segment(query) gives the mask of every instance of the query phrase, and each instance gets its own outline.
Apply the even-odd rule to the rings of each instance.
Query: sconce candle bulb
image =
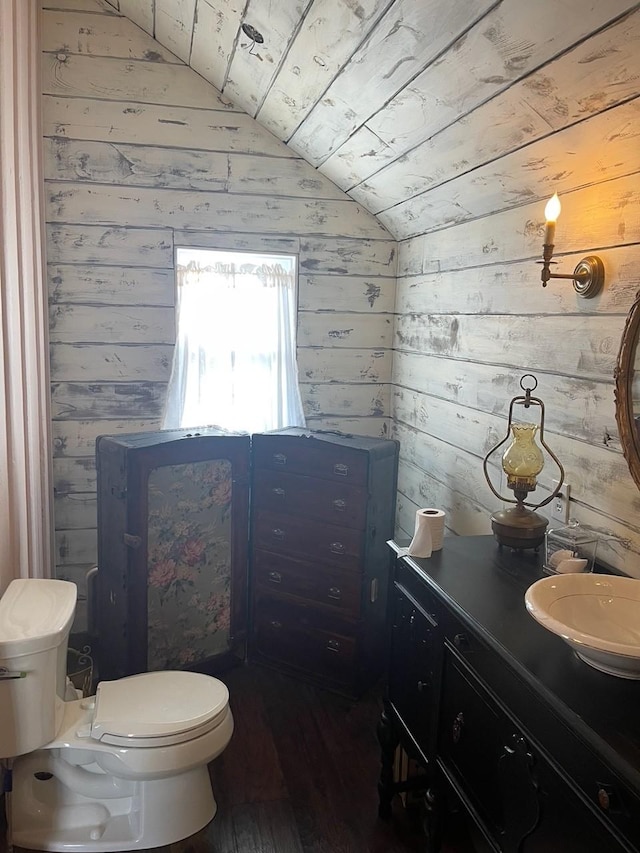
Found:
[[[557,192],[552,197],[547,203],[545,209],[545,214],[546,224],[544,241],[545,245],[554,245],[555,231],[557,219],[561,211],[561,205]]]
[[[584,298],[590,298],[596,295],[601,289],[604,283],[604,266],[600,258],[596,256],[590,256],[583,258],[574,270],[573,274],[552,273],[550,268],[552,261],[554,245],[556,222],[561,210],[561,205],[557,193],[545,205],[545,234],[543,247],[542,266],[541,276],[542,286],[545,287],[550,279],[572,279],[575,292]]]

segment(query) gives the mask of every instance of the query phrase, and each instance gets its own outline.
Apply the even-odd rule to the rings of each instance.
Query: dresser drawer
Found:
[[[295,606],[274,596],[257,595],[254,603],[252,652],[254,657],[262,658],[338,682],[346,684],[353,680],[356,657],[357,639],[344,628],[340,629],[337,623],[327,625],[326,617],[312,608]]]
[[[369,458],[367,452],[305,436],[253,435],[254,468],[299,474],[331,480],[340,483],[349,483],[366,486],[367,482]]]
[[[255,551],[253,561],[253,582],[264,589],[284,595],[290,595],[328,606],[343,618],[358,619],[360,612],[361,580],[358,574],[331,567],[321,567],[316,564],[302,562],[261,551]]]
[[[268,551],[286,556],[312,560],[321,565],[327,564],[353,571],[360,571],[363,551],[363,533],[355,530],[275,513],[258,510],[254,512],[253,523],[253,547],[257,550]]]
[[[257,509],[264,508],[290,515],[300,515],[306,518],[358,529],[365,528],[367,508],[367,493],[365,488],[342,482],[330,481],[265,469],[255,474],[253,487],[254,505]]]

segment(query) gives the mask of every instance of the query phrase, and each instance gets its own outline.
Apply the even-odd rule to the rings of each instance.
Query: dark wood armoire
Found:
[[[112,679],[147,670],[186,668],[215,673],[234,658],[249,657],[350,696],[360,695],[382,672],[388,565],[387,540],[393,535],[398,446],[396,441],[293,428],[248,436],[206,428],[98,437],[96,449],[98,477],[98,567],[96,601],[100,679]]]

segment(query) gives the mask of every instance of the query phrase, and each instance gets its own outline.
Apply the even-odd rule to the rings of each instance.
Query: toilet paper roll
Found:
[[[424,558],[430,557],[433,551],[441,550],[443,544],[445,513],[441,510],[433,508],[424,508],[416,512],[414,535],[407,551],[408,555]]]

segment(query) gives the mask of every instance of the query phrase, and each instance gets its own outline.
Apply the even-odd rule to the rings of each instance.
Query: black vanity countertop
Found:
[[[528,613],[525,606],[524,593],[533,582],[545,576],[542,570],[542,556],[530,551],[516,553],[505,547],[500,548],[494,536],[446,537],[442,550],[436,552],[428,559],[406,558],[415,571],[431,586],[435,588],[457,617],[508,663],[511,668],[552,706],[553,711],[640,794],[640,681],[627,680],[599,672],[579,659],[567,643],[538,624]],[[405,543],[390,542],[395,551]]]

